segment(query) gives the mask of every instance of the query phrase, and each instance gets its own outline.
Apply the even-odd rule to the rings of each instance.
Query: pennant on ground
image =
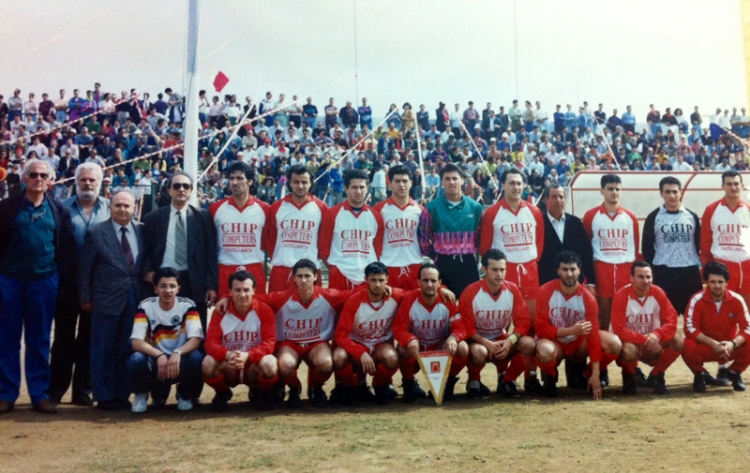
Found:
[[[223,72],[219,71],[215,78],[213,82],[216,92],[221,92],[224,87],[226,86],[229,81],[229,79]]]
[[[420,352],[418,358],[421,370],[427,379],[427,384],[437,405],[441,405],[445,386],[447,381],[450,366],[452,358],[448,350],[441,350],[439,351]]]

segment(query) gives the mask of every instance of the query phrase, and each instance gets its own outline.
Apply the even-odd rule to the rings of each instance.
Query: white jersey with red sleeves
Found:
[[[346,301],[351,295],[351,291],[341,291],[314,286],[312,299],[305,306],[300,299],[298,290],[294,289],[262,295],[253,296],[268,304],[276,314],[276,342],[289,341],[299,344],[306,344],[321,341],[329,341],[333,339],[337,316]]]
[[[272,353],[276,336],[275,331],[274,314],[270,307],[256,298],[253,298],[251,305],[246,314],[239,314],[231,300],[226,314],[214,314],[209,324],[205,345],[206,353],[217,360],[223,360],[227,352],[236,350],[249,352],[249,362],[258,363],[263,356]]]
[[[480,255],[491,249],[500,249],[506,256],[508,262],[519,264],[538,260],[543,251],[544,237],[544,223],[542,215],[538,208],[522,200],[516,212],[512,210],[504,198],[488,209],[482,219],[482,232],[480,242]]]
[[[638,297],[633,287],[630,285],[618,290],[613,299],[611,316],[612,330],[624,343],[645,344],[649,334],[654,333],[662,341],[669,341],[674,337],[677,325],[678,315],[665,293],[661,288],[652,285],[644,297]]]
[[[241,208],[237,207],[232,196],[216,202],[208,208],[216,227],[217,235],[218,263],[222,265],[230,265],[237,266],[264,262],[265,258],[262,237],[269,207],[267,203],[250,197],[245,205]]]
[[[359,212],[355,213],[346,201],[327,210],[323,217],[322,226],[319,238],[319,257],[327,261],[329,266],[335,266],[345,277],[356,285],[364,283],[364,268],[370,263],[377,261],[381,253],[382,247],[382,219],[379,213],[375,211],[365,204]]]
[[[425,209],[410,198],[406,206],[400,208],[392,197],[377,204],[374,208],[381,216],[384,224],[383,235],[383,249],[380,261],[389,267],[401,267],[423,263],[422,257],[418,239],[418,230],[420,218]]]
[[[306,258],[317,263],[318,256],[318,238],[323,215],[328,208],[325,203],[309,194],[302,206],[297,206],[289,195],[275,202],[270,208],[263,237],[273,266],[293,267],[295,263],[301,259]]]
[[[406,346],[412,339],[417,339],[420,345],[424,347],[431,347],[443,342],[452,334],[460,341],[465,338],[463,323],[457,306],[445,300],[438,294],[432,306],[425,303],[421,288],[407,292],[401,302],[393,326],[393,333],[400,346]]]
[[[341,313],[335,334],[336,344],[358,359],[361,355],[373,349],[379,344],[390,341],[393,337],[392,326],[399,303],[403,295],[403,290],[393,288],[391,297],[384,296],[381,301],[374,303],[370,300],[369,292],[365,289],[352,295],[346,303]]]
[[[639,225],[636,216],[630,211],[620,206],[613,216],[609,215],[603,204],[586,212],[583,219],[583,223],[592,243],[594,261],[599,261],[612,264],[632,263],[636,260],[639,243]]]
[[[711,204],[705,209],[701,223],[701,260],[704,264],[713,259],[736,262],[750,261],[750,207],[742,200],[734,210],[730,208],[725,198]]]
[[[574,341],[579,337],[575,335],[557,336],[558,330],[571,327],[579,321],[589,321],[592,325],[591,332],[587,335],[588,347],[592,361],[599,361],[601,356],[601,347],[599,338],[598,307],[594,296],[585,288],[580,283],[572,295],[566,295],[563,291],[560,279],[549,282],[541,287],[537,300],[536,317],[536,331],[539,337],[557,341],[561,343],[569,343]]]
[[[507,281],[503,282],[497,294],[492,293],[484,278],[468,286],[462,294],[459,300],[459,306],[465,328],[467,338],[477,334],[489,340],[498,340],[507,335],[512,321],[514,325],[514,331],[521,335],[526,335],[531,327],[530,315],[523,296],[516,285]]]

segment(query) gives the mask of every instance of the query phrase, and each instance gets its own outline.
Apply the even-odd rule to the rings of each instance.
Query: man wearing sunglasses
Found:
[[[6,413],[12,410],[18,397],[21,378],[20,360],[21,334],[25,333],[25,369],[27,386],[33,407],[38,412],[52,414],[56,413],[56,407],[49,397],[50,373],[49,363],[51,327],[59,289],[66,292],[75,291],[75,274],[70,272],[75,266],[76,243],[69,210],[58,201],[46,196],[46,192],[54,177],[54,172],[47,162],[32,158],[23,170],[22,177],[26,186],[25,193],[0,201],[0,328],[0,413]]]

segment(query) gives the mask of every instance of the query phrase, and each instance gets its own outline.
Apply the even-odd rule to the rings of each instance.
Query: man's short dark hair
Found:
[[[313,274],[317,274],[318,269],[315,263],[309,259],[303,258],[296,262],[292,268],[292,276],[296,275],[297,271],[301,269],[309,269]]]
[[[495,261],[506,260],[507,262],[507,257],[501,250],[497,249],[491,249],[484,253],[481,259],[482,268],[483,267],[487,268],[490,260],[497,260]]]
[[[506,181],[507,177],[510,174],[516,174],[520,176],[521,176],[522,182],[526,183],[525,182],[525,177],[523,173],[518,168],[512,167],[508,169],[507,169],[503,172],[501,176],[501,181],[503,185]]]
[[[369,177],[366,171],[359,169],[350,169],[345,172],[343,178],[345,187],[348,188],[352,180],[360,179],[364,181],[369,184]]]
[[[461,172],[460,168],[453,163],[448,163],[440,170],[440,174],[441,182],[443,177],[445,173],[455,172],[462,176],[462,172]]]
[[[433,269],[437,271],[438,273],[438,279],[440,279],[440,269],[433,263],[423,263],[418,272],[418,279],[421,280],[422,271],[426,269]]]
[[[179,176],[183,176],[187,177],[190,183],[191,189],[193,186],[193,178],[188,174],[182,171],[177,171],[169,177],[167,185],[170,189],[172,187],[172,183],[174,178]]]
[[[366,278],[372,275],[388,274],[388,269],[383,263],[375,261],[369,264],[365,267],[364,273]]]
[[[156,271],[154,278],[154,285],[158,286],[161,279],[168,278],[172,278],[176,279],[179,286],[179,271],[174,268],[170,267],[163,267]]]
[[[606,185],[612,183],[621,184],[621,178],[616,174],[606,174],[602,176],[601,181],[601,189],[605,189]]]
[[[170,88],[166,88],[164,92],[167,93],[172,93],[172,89]]]
[[[393,166],[389,168],[388,173],[388,177],[391,183],[392,183],[396,175],[407,175],[410,181],[414,181],[410,170],[404,165],[399,164]]]
[[[307,174],[311,183],[310,193],[312,192],[315,186],[315,177],[312,171],[306,166],[301,164],[298,164],[290,167],[286,174],[287,182],[287,188],[290,192],[291,190],[292,175],[298,175]]]
[[[728,282],[730,278],[730,274],[725,264],[718,262],[714,261],[710,261],[704,266],[703,273],[703,277],[704,281],[708,281],[710,275],[715,275],[722,276]]]
[[[644,261],[635,261],[631,266],[631,276],[635,276],[635,270],[638,268],[651,268],[651,266],[648,262]]]
[[[659,183],[659,188],[660,192],[663,192],[664,188],[664,186],[669,185],[677,185],[679,190],[681,190],[681,184],[680,180],[675,177],[671,176],[667,176],[667,177],[662,178]]]
[[[254,275],[248,271],[244,270],[240,270],[230,275],[228,279],[228,285],[231,292],[233,282],[236,281],[243,282],[247,280],[251,280],[253,284],[253,288],[257,287],[256,286],[256,279]]]
[[[555,268],[558,270],[561,264],[576,264],[580,268],[582,267],[582,263],[580,258],[578,254],[574,252],[566,250],[558,253],[555,259]]]
[[[727,170],[722,173],[722,186],[725,182],[725,178],[730,178],[739,177],[741,183],[743,182],[741,174],[738,171],[734,170]]]
[[[245,176],[248,181],[255,181],[255,172],[252,167],[243,161],[235,161],[228,167],[228,174],[230,175],[236,172],[241,172]]]

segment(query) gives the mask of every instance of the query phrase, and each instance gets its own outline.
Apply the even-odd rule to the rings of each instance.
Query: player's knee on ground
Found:
[[[333,370],[340,370],[347,366],[350,362],[350,357],[348,353],[344,349],[337,347],[333,353]]]
[[[603,351],[611,355],[615,355],[616,356],[620,354],[622,350],[622,343],[620,339],[615,335],[611,333],[600,330],[600,340],[601,346]]]
[[[478,343],[474,343],[469,346],[469,364],[476,367],[480,367],[485,365],[489,359],[489,352],[486,347]]]
[[[393,346],[389,344],[383,344],[377,348],[374,354],[374,359],[379,363],[383,364],[385,368],[389,370],[393,370],[397,368],[399,360],[398,354]]]
[[[680,354],[683,350],[685,342],[685,337],[678,332],[670,342],[668,346],[673,350],[677,351]]]
[[[526,336],[522,336],[517,343],[517,350],[523,355],[531,357],[535,355],[536,349],[536,343],[534,339],[530,337]]]
[[[258,364],[259,371],[261,376],[265,378],[275,378],[278,374],[278,362],[276,358],[272,355],[265,355]]]
[[[536,342],[536,355],[539,361],[544,364],[550,363],[555,361],[556,355],[556,347],[554,343],[549,340],[543,339]]]
[[[219,375],[219,364],[214,358],[207,354],[202,361],[202,373],[204,377],[209,378],[214,378]]]
[[[454,356],[460,358],[467,358],[469,352],[469,348],[467,343],[464,341],[460,341],[462,342],[459,342]]]
[[[622,361],[627,363],[637,361],[639,356],[639,347],[634,344],[630,343],[623,343],[622,348],[620,354]]]

